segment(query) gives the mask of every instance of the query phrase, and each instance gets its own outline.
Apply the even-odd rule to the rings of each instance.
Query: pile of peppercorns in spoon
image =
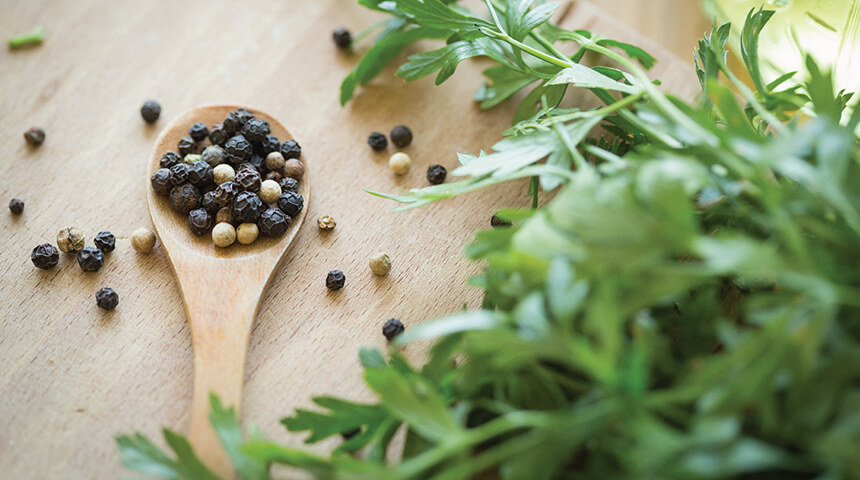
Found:
[[[214,244],[219,247],[228,247],[237,240],[242,244],[251,244],[261,235],[278,238],[286,232],[293,218],[301,212],[305,200],[297,191],[304,172],[300,145],[294,140],[281,141],[271,133],[270,125],[245,108],[240,108],[227,114],[222,122],[208,127],[200,121],[191,125],[187,136],[179,140],[176,151],[168,151],[160,158],[160,168],[151,175],[151,187],[158,194],[169,198],[170,205],[177,212],[186,216],[190,230],[196,235],[211,233]]]

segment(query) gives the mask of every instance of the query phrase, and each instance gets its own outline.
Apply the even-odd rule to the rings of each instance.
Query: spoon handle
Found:
[[[238,416],[241,406],[244,370],[250,334],[258,305],[268,279],[268,275],[256,275],[252,272],[237,269],[220,267],[210,269],[200,265],[181,274],[177,269],[191,331],[194,362],[194,381],[191,419],[190,440],[202,461],[222,478],[234,478],[234,473],[230,460],[217,437],[209,421],[211,395],[216,393],[225,407],[234,407]]]

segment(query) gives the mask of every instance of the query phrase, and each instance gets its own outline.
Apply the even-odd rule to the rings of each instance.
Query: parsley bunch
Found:
[[[533,177],[531,192],[557,191],[544,208],[498,212],[514,226],[480,232],[465,254],[487,264],[483,274],[471,281],[485,291],[484,307],[410,328],[397,343],[434,340],[427,363],[412,366],[395,351],[361,350],[366,382],[379,399],[368,405],[330,397],[315,398],[319,411],[300,409],[282,422],[292,432],[309,432],[308,443],[343,434],[344,442],[326,457],[278,445],[253,432],[244,442],[234,414],[213,400],[213,423],[244,480],[269,478],[266,466],[285,463],[319,478],[392,479],[466,479],[489,472],[490,478],[832,479],[860,477],[860,159],[856,132],[860,113],[846,113],[851,94],[833,91],[832,77],[808,60],[810,78],[796,79],[789,73],[766,85],[758,68],[757,38],[773,12],[751,10],[741,35],[741,52],[755,89],[748,88],[727,68],[725,46],[730,26],[719,26],[700,42],[696,58],[703,101],[692,105],[659,91],[646,71],[655,60],[640,49],[586,32],[564,30],[548,22],[555,4],[487,0],[485,17],[440,0],[360,0],[360,4],[392,14],[379,38],[343,84],[344,102],[408,44],[422,38],[445,38],[445,47],[411,56],[397,73],[408,80],[435,73],[444,82],[462,60],[480,55],[496,61],[475,98],[489,108],[530,87],[513,126],[489,154],[461,155],[460,181],[387,197],[414,207],[515,178]],[[175,457],[162,453],[142,436],[118,438],[124,465],[165,478],[212,478],[181,436],[164,431]],[[566,88],[589,88],[605,106],[587,110],[558,108]],[[620,68],[579,64],[585,51],[597,53]],[[406,430],[403,452],[394,452],[393,435]],[[578,49],[568,57],[557,46],[570,42]],[[606,135],[587,137],[597,127]]]

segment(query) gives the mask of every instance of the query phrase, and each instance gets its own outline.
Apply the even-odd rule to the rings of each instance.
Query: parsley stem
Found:
[[[485,28],[481,28],[478,30],[487,35],[502,40],[523,51],[535,57],[561,68],[569,68],[573,64],[568,61],[563,61],[538,50],[511,37],[506,33]]]
[[[40,26],[29,32],[11,38],[8,43],[9,47],[13,49],[31,45],[37,45],[42,43],[44,39],[44,29]]]

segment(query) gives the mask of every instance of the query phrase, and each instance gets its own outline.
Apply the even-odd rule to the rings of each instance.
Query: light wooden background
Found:
[[[406,86],[388,70],[343,110],[338,105],[337,87],[356,59],[335,50],[329,33],[340,24],[358,30],[377,18],[346,0],[214,2],[0,1],[0,34],[3,39],[42,24],[48,36],[41,48],[0,52],[0,202],[0,425],[0,478],[118,478],[122,476],[112,436],[139,430],[155,438],[163,425],[182,431],[188,429],[192,371],[189,333],[176,284],[162,250],[144,256],[131,251],[128,237],[135,228],[150,225],[146,208],[147,157],[160,128],[174,115],[199,104],[236,103],[259,107],[282,121],[300,141],[314,172],[314,199],[297,244],[265,295],[252,336],[246,376],[243,422],[253,422],[279,441],[298,443],[302,437],[288,435],[276,421],[319,393],[365,398],[356,354],[360,345],[384,346],[380,327],[388,317],[398,317],[407,325],[480,303],[480,292],[463,283],[481,267],[461,259],[462,247],[500,206],[527,206],[524,184],[509,185],[407,213],[389,214],[391,204],[361,192],[362,187],[388,192],[425,184],[424,171],[431,162],[455,167],[455,152],[488,148],[510,121],[511,106],[482,113],[468,101],[479,84],[481,64],[461,66],[454,79],[437,88],[429,78]],[[693,82],[687,61],[695,39],[707,27],[689,0],[613,0],[599,6],[651,34],[664,50],[586,4],[576,7],[566,24],[642,43],[663,60],[656,71],[670,89],[689,96]],[[109,228],[119,240],[99,273],[83,273],[71,256],[63,256],[57,269],[35,270],[28,256],[35,245],[55,241],[56,231],[70,224],[85,229],[89,244],[96,232]],[[363,143],[370,130],[387,131],[398,122],[412,125],[414,170],[398,179],[386,168],[386,154],[375,154]],[[388,251],[395,265],[388,278],[374,278],[365,261],[378,250]],[[93,294],[104,285],[119,291],[120,307],[110,314],[97,309]],[[163,105],[162,119],[153,127],[143,124],[137,109],[149,97]],[[48,140],[37,150],[28,149],[20,135],[31,125],[45,126]],[[335,267],[347,273],[347,287],[338,293],[326,292],[324,274]],[[318,232],[314,219],[326,213],[335,216],[339,226],[330,235]],[[4,208],[12,196],[26,200],[26,210],[19,218]],[[683,55],[684,61],[671,59],[670,51]]]

